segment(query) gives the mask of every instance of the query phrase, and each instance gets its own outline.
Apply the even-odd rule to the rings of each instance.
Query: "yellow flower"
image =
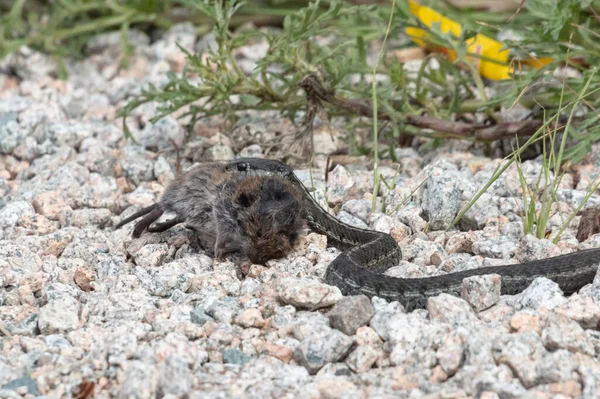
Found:
[[[510,74],[512,71],[512,67],[508,65],[509,49],[502,50],[503,44],[491,38],[481,34],[477,34],[466,42],[469,54],[477,55],[469,58],[470,62],[477,67],[478,71],[483,77],[494,80],[499,80],[510,79]],[[440,30],[444,33],[451,33],[456,39],[460,36],[462,29],[460,24],[442,15],[429,7],[422,6],[413,0],[408,0],[411,13],[417,17],[425,26],[432,28],[434,24],[439,24]],[[427,42],[428,34],[424,29],[410,27],[405,30],[408,36],[417,44],[432,51],[443,52],[453,61],[457,58],[455,51],[437,46]]]

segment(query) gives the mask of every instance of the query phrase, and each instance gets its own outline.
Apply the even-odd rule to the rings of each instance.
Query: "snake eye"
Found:
[[[244,162],[241,162],[237,164],[237,170],[240,171],[246,171],[248,168],[248,164]]]

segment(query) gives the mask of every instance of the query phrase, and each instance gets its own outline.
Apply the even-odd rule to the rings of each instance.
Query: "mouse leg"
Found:
[[[176,225],[185,221],[184,219],[179,217],[176,217],[163,222],[160,222],[156,223],[153,225],[148,227],[148,231],[151,232],[163,232]]]
[[[136,223],[132,235],[135,238],[139,238],[144,231],[164,213],[163,209],[160,207],[156,207],[142,219]]]
[[[160,204],[156,203],[144,208],[125,219],[118,223],[115,227],[115,229],[118,229],[124,225],[136,219],[141,216],[145,215],[156,209],[159,205]]]

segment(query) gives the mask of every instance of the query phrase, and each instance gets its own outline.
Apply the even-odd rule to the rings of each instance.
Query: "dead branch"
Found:
[[[384,111],[378,110],[377,115],[378,119],[390,121],[394,119],[399,120],[409,125],[424,129],[430,129],[439,133],[485,141],[493,141],[508,137],[521,136],[529,136],[535,133],[544,123],[539,120],[527,120],[490,125],[472,124],[440,119],[428,116],[408,115],[395,115],[395,119]],[[309,74],[298,84],[306,93],[308,103],[315,107],[320,107],[323,103],[327,103],[334,107],[358,116],[373,117],[373,108],[369,101],[361,100],[353,100],[336,97],[333,90],[325,88],[316,74]],[[302,130],[306,135],[308,118],[302,126]]]

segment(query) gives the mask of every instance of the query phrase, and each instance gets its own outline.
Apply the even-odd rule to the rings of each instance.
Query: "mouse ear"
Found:
[[[286,254],[290,252],[292,248],[290,242],[288,238],[283,236],[279,236],[278,249],[282,252],[280,253]]]
[[[243,207],[247,208],[251,206],[255,201],[255,197],[253,195],[246,193],[242,192],[237,196],[236,201],[237,203]]]

